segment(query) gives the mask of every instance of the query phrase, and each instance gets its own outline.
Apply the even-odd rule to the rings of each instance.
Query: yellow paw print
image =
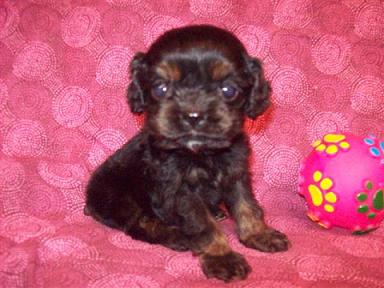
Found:
[[[338,149],[347,150],[350,148],[350,144],[346,141],[345,142],[346,136],[342,134],[328,134],[323,137],[323,140],[316,140],[312,145],[317,151],[324,152],[328,154],[329,155],[334,155],[340,150]]]
[[[329,190],[333,187],[333,181],[329,178],[323,178],[323,174],[319,171],[315,171],[313,175],[313,179],[315,182],[315,184],[310,184],[308,188],[312,201],[313,205],[319,207],[325,202],[326,202],[323,207],[326,212],[332,213],[336,210],[332,204],[337,203],[337,197],[335,193]]]

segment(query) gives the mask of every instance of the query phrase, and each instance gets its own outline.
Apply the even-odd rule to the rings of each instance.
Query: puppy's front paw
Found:
[[[242,255],[234,252],[229,253],[221,256],[214,256],[206,254],[201,256],[202,264],[202,268],[205,275],[209,278],[215,277],[226,282],[229,282],[235,280],[240,280],[245,279],[250,272],[251,272],[251,268]]]
[[[259,234],[252,235],[246,239],[241,241],[245,246],[251,248],[259,250],[263,252],[271,252],[271,253],[275,252],[284,251],[288,250],[290,243],[286,236],[282,233],[276,230],[268,228],[263,232]]]

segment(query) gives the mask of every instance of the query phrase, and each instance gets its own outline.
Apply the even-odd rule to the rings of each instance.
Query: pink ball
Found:
[[[357,233],[363,233],[378,228],[384,217],[384,141],[371,136],[364,138],[345,133],[346,134],[327,134],[320,140],[315,141],[312,145],[314,149],[302,163],[300,171],[300,181],[299,190],[301,195],[305,197],[308,207],[307,214],[309,218],[325,228],[336,226],[345,228]]]

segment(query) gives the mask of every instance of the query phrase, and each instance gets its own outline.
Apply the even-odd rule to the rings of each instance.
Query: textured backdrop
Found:
[[[32,0],[28,1],[0,1],[0,287],[18,287],[221,287],[225,285],[215,280],[205,280],[196,258],[189,253],[177,253],[164,248],[135,241],[119,232],[106,228],[83,216],[84,188],[92,170],[133,135],[139,129],[142,118],[131,115],[126,105],[125,90],[129,80],[128,65],[135,51],[144,51],[157,36],[168,29],[194,23],[211,23],[231,30],[243,41],[251,54],[262,59],[273,88],[273,107],[257,121],[246,123],[254,152],[251,161],[255,194],[265,209],[268,223],[288,234],[293,244],[288,253],[266,254],[241,247],[233,232],[233,223],[228,220],[222,223],[233,247],[246,255],[254,270],[247,281],[234,283],[225,287],[349,287],[383,287],[384,227],[366,236],[357,237],[339,229],[323,230],[305,217],[305,203],[297,194],[297,174],[300,160],[308,153],[311,142],[325,133],[336,131],[349,131],[359,135],[370,133],[383,137],[384,116],[384,2],[377,0],[312,0],[195,0],[183,1],[161,0],[136,0],[78,1]]]

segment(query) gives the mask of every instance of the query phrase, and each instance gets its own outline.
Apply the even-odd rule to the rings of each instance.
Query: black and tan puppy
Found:
[[[201,25],[171,30],[160,37],[149,49],[147,53],[138,53],[131,62],[131,83],[128,89],[128,101],[133,113],[146,113],[145,123],[141,132],[103,163],[94,173],[88,185],[85,212],[104,224],[121,230],[135,239],[166,246],[175,250],[190,250],[199,256],[204,273],[209,277],[215,277],[223,280],[244,279],[251,270],[244,257],[232,250],[215,219],[222,204],[236,223],[238,237],[245,246],[267,252],[287,251],[289,241],[283,234],[267,226],[263,219],[263,211],[253,197],[247,163],[249,150],[247,138],[242,129],[245,117],[255,118],[265,110],[269,103],[269,87],[263,76],[262,68],[258,60],[249,56],[240,41],[230,32],[211,26]]]

